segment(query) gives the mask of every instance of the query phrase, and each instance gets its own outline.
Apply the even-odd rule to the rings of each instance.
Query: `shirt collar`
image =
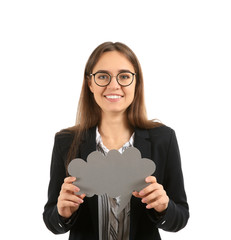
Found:
[[[96,128],[96,145],[98,145],[103,149],[105,153],[108,153],[109,151],[106,146],[103,145],[105,144],[103,144],[101,136],[98,130],[98,125]],[[121,154],[122,153],[124,149],[128,147],[132,147],[134,143],[134,139],[135,133],[133,133],[128,142],[127,142],[118,150]]]

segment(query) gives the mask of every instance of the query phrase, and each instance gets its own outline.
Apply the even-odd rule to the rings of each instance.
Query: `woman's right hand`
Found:
[[[64,183],[62,185],[61,190],[59,195],[58,200],[57,206],[59,215],[65,218],[69,218],[74,212],[78,210],[79,206],[83,203],[83,200],[86,195],[84,194],[78,195],[74,194],[78,192],[81,190],[72,183],[77,180],[76,179],[75,177],[68,177],[64,179]]]

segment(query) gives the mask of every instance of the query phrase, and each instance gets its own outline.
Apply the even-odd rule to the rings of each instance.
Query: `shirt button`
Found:
[[[62,229],[62,226],[59,222],[58,224]]]
[[[163,225],[166,221],[166,220],[162,222],[161,225]]]

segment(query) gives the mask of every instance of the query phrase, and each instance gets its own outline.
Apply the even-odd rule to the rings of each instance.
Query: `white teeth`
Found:
[[[111,99],[116,99],[121,98],[121,96],[115,95],[109,95],[105,97]]]

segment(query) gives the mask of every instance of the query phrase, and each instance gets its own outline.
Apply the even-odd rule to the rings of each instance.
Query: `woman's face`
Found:
[[[110,84],[104,87],[101,87],[96,84],[92,75],[89,85],[90,89],[94,96],[96,102],[104,113],[124,113],[128,107],[132,102],[134,98],[135,88],[136,84],[136,80],[135,75],[133,81],[131,85],[124,87],[119,85],[117,81],[115,76],[122,71],[126,70],[130,72],[135,73],[134,67],[124,55],[117,51],[111,51],[103,54],[97,63],[94,67],[92,72],[93,74],[99,71],[108,72],[112,77]]]

